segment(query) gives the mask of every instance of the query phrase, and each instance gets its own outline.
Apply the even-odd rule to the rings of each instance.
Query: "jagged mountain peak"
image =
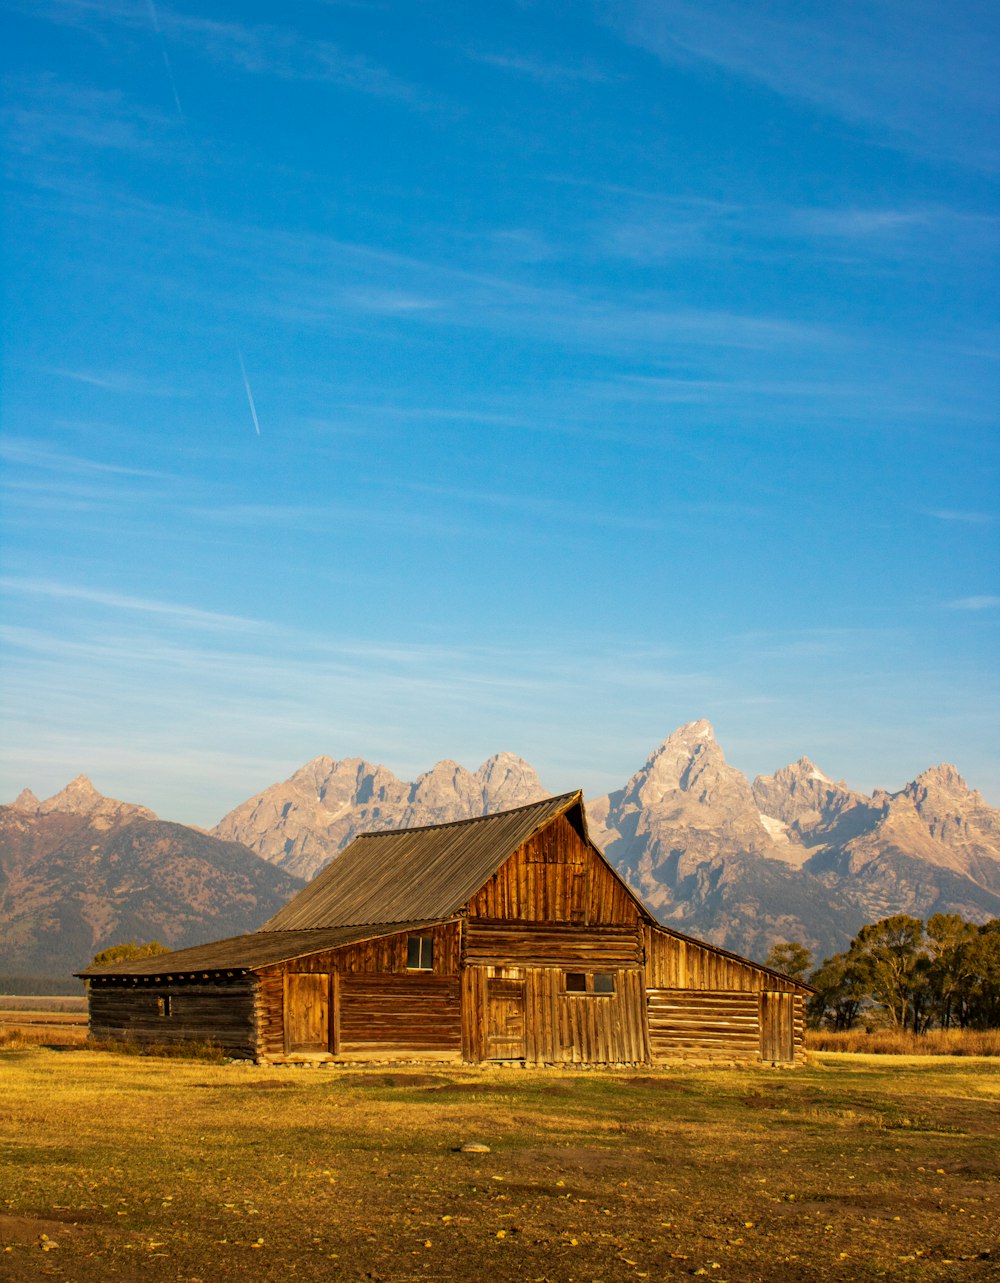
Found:
[[[480,782],[486,796],[492,797],[495,804],[491,809],[505,809],[543,798],[547,795],[534,768],[523,758],[512,752],[499,752],[482,763],[475,773],[476,779]]]
[[[134,818],[157,819],[155,813],[146,807],[121,801],[101,794],[86,775],[80,774],[72,780],[60,791],[37,805],[37,813],[44,815],[53,814],[69,814],[83,817],[98,818],[111,822]]]
[[[828,843],[836,832],[843,841],[858,832],[872,821],[875,812],[871,799],[853,791],[842,781],[833,781],[806,756],[781,768],[772,775],[760,775],[754,781],[752,787],[754,799],[763,817],[779,821],[810,847]]]
[[[293,783],[308,788],[314,785],[318,795],[331,779],[353,777],[380,769],[359,756],[338,760],[326,755],[321,755],[309,761],[295,771],[286,783]]]
[[[784,769],[790,772],[794,771],[801,776],[827,784],[835,783],[806,756],[802,756]]]
[[[780,768],[771,775],[763,775],[756,777],[753,787],[757,789],[758,783],[766,787],[773,783],[789,789],[795,789],[804,787],[815,790],[832,790],[840,792],[850,792],[849,788],[844,781],[834,781],[809,758],[803,755],[795,761]]]
[[[910,816],[924,826],[936,843],[952,851],[973,852],[980,858],[984,856],[992,861],[1000,861],[1000,814],[986,803],[978,791],[971,789],[955,767],[947,762],[926,769],[899,792],[888,796],[884,802],[885,825],[899,827]],[[940,853],[934,853],[934,858],[941,858]]]
[[[941,763],[928,768],[917,776],[915,780],[906,786],[903,791],[914,793],[920,791],[940,790],[963,795],[971,795],[975,793],[968,785],[955,766],[949,763]]]
[[[716,743],[714,729],[710,721],[706,719],[699,719],[683,725],[667,736],[661,747],[671,743],[689,743],[699,741],[705,741]]]
[[[74,778],[61,790],[47,799],[41,804],[46,808],[54,811],[69,810],[75,810],[81,805],[85,806],[92,801],[101,797],[88,776],[81,773]]]
[[[30,788],[23,788],[12,804],[13,809],[24,812],[31,813],[37,812],[41,804],[40,801]]]
[[[388,768],[357,758],[319,757],[306,764],[285,781],[271,786],[228,813],[213,830],[215,836],[244,843],[266,859],[299,876],[311,877],[359,832],[446,822],[515,807],[548,796],[531,766],[513,753],[499,753],[485,761],[474,773],[451,759],[441,759],[410,783],[398,779]]]
[[[734,806],[741,808],[752,803],[749,784],[741,772],[729,765],[708,721],[703,719],[683,725],[670,735],[652,752],[638,772],[631,777],[621,794],[623,801],[647,807],[659,805],[674,794],[689,794],[692,799],[709,804],[719,802],[728,808]]]

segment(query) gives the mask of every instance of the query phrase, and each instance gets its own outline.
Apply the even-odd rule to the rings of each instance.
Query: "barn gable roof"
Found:
[[[511,810],[455,822],[359,835],[299,893],[261,928],[262,933],[420,919],[441,921],[454,915],[523,843],[561,814],[569,814],[586,838],[586,822],[580,789]]]

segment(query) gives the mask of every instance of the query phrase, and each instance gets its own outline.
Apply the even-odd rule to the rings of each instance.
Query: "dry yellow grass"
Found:
[[[796,1071],[673,1069],[639,1074],[400,1067],[306,1070],[136,1059],[88,1050],[0,1052],[0,1237],[6,1236],[0,1276],[29,1280],[58,1277],[84,1283],[142,1279],[144,1283],[362,1280],[500,1283],[687,1279],[700,1273],[726,1283],[823,1280],[986,1280],[996,1276],[1000,1064],[987,1060],[894,1062],[836,1054]],[[488,1143],[490,1154],[460,1154],[456,1147],[471,1137]]]
[[[846,1052],[872,1055],[933,1055],[989,1057],[1000,1056],[1000,1030],[977,1031],[971,1030],[934,1030],[918,1035],[908,1031],[887,1029],[868,1032],[862,1029],[841,1032],[808,1030],[805,1045],[813,1051]]]

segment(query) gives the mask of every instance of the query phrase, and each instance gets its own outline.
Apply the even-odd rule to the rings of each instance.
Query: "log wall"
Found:
[[[643,961],[643,937],[638,925],[589,925],[584,927],[553,923],[517,923],[480,918],[467,920],[463,939],[462,958],[467,963],[502,965],[509,963],[563,967],[580,970],[641,966]]]
[[[791,1063],[802,1053],[805,1031],[805,997],[800,993],[772,990],[701,990],[657,989],[647,991],[650,1048],[654,1060],[686,1059],[763,1060],[768,1063]]]
[[[122,1039],[154,1044],[172,1045],[195,1041],[207,1041],[219,1046],[233,1057],[255,1059],[257,1052],[254,1016],[254,984],[250,977],[188,983],[181,982],[137,985],[130,983],[90,985],[88,999],[90,1035],[97,1039]]]
[[[286,976],[316,973],[332,976],[328,1057],[347,1058],[442,1053],[458,1057],[462,1048],[460,991],[461,923],[452,921],[417,933],[407,931],[316,954],[260,969],[256,1011],[261,1056],[269,1061],[321,1057],[323,1053],[297,1053],[288,1049],[285,1024]],[[407,970],[407,947],[409,934],[430,935],[433,940],[433,965],[431,970]]]
[[[340,1054],[385,1054],[389,1050],[403,1052],[455,1052],[457,1057],[461,1050],[461,1016],[458,978],[436,976],[426,973],[397,976],[354,974],[341,976],[340,993]]]
[[[760,1051],[759,997],[757,992],[662,989],[648,991],[648,1015],[651,1051],[654,1059],[758,1059]]]

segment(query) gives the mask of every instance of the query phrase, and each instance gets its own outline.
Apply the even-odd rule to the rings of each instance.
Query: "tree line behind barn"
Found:
[[[808,981],[816,989],[807,1007],[810,1026],[845,1032],[858,1026],[908,1029],[918,1035],[935,1029],[990,1030],[1000,1028],[1000,917],[978,925],[958,915],[937,913],[925,921],[901,913],[862,927],[847,949],[828,958],[810,974],[811,954],[798,941],[774,946],[767,959],[769,964]]]

